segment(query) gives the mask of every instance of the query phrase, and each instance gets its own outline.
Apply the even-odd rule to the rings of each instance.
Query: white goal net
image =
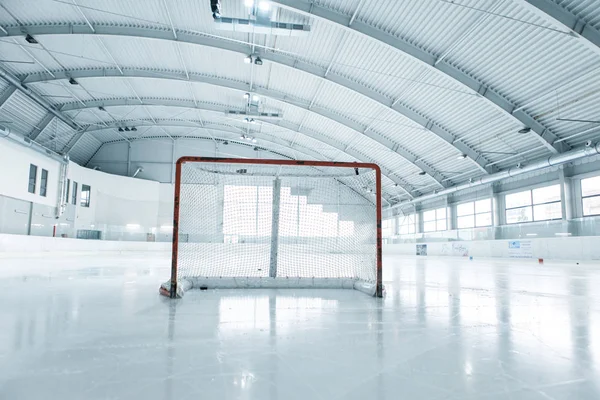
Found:
[[[210,162],[204,161],[187,161],[178,163],[178,185],[176,195],[172,279],[161,286],[161,293],[175,297],[190,288],[353,288],[375,295],[381,295],[378,243],[377,183],[378,173],[375,169],[347,166],[331,166],[298,164],[290,165],[263,164],[258,159],[247,163]]]

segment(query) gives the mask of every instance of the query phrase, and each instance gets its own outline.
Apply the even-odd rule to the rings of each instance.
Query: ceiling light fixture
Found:
[[[106,111],[104,107],[100,106],[97,108],[101,111],[105,111],[104,112]]]
[[[69,83],[72,85],[76,85],[80,84],[73,78],[71,76],[69,79]]]
[[[220,19],[221,17],[221,7],[220,0],[212,0],[210,1],[211,7],[212,15],[214,19]]]
[[[262,59],[258,56],[256,56],[254,63],[259,66],[263,65],[263,63]]]
[[[123,132],[125,130],[121,127],[119,127],[118,130],[119,132]]]
[[[462,154],[458,156],[457,155],[457,159],[462,160],[462,159],[466,159],[467,157],[467,155],[466,154]]]
[[[530,132],[531,130],[531,128],[529,127],[525,127],[521,129],[517,132],[520,134],[526,134]]]
[[[124,130],[128,132],[130,131],[130,128],[129,127],[125,127]]]
[[[131,131],[137,131],[137,128],[135,127],[131,127]]]
[[[25,38],[26,41],[31,44],[38,44],[38,42],[34,37],[29,34],[27,34]]]
[[[418,174],[422,176],[426,175],[427,173],[424,171],[420,171]]]
[[[249,55],[244,58],[244,63],[247,64],[251,64],[253,60],[252,56],[250,55]]]

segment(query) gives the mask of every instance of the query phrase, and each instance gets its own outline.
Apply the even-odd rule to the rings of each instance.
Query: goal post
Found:
[[[160,293],[171,298],[181,297],[189,288],[337,288],[356,289],[376,297],[382,297],[381,170],[376,164],[339,162],[198,157],[182,157],[176,162],[171,277],[160,288]]]

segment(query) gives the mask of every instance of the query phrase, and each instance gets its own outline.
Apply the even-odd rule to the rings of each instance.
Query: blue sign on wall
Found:
[[[522,246],[521,245],[520,241],[509,241],[509,249],[518,249]]]

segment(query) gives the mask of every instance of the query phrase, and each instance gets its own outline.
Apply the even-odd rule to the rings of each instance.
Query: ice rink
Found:
[[[170,274],[167,254],[124,253],[107,256],[82,255],[76,256],[34,255],[16,258],[0,258],[0,399],[28,400],[33,399],[259,399],[263,400],[348,399],[600,399],[600,269],[595,264],[551,263],[540,265],[531,261],[385,257],[384,262],[385,299],[375,299],[353,290],[252,290],[190,291],[179,301],[158,297],[158,287]]]

